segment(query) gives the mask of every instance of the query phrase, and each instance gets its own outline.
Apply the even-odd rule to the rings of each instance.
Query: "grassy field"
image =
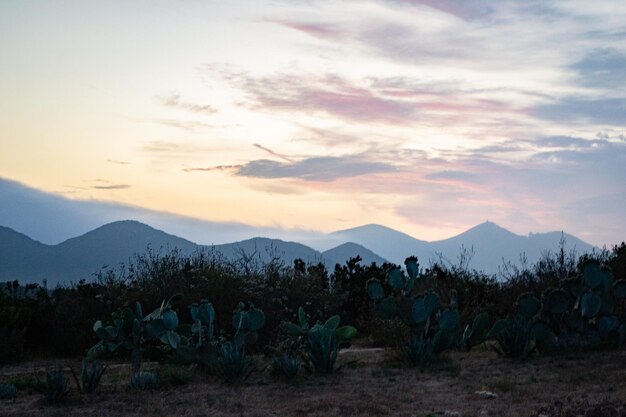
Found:
[[[198,370],[187,384],[175,386],[168,383],[155,391],[136,391],[128,388],[128,365],[111,363],[96,394],[80,395],[69,372],[72,391],[61,405],[47,405],[39,393],[21,390],[15,402],[5,401],[0,405],[0,415],[7,416],[200,416],[384,416],[577,416],[626,416],[626,350],[542,357],[522,362],[504,359],[489,350],[450,353],[440,364],[426,370],[418,370],[405,367],[388,351],[365,349],[342,352],[341,360],[346,363],[358,360],[337,373],[326,377],[304,375],[295,385],[274,380],[267,369],[253,374],[246,383],[238,387],[225,386]],[[0,382],[24,380],[54,364],[50,362],[34,362],[0,368]],[[80,370],[80,363],[68,361],[60,364]],[[147,364],[148,368],[158,368],[158,364]]]

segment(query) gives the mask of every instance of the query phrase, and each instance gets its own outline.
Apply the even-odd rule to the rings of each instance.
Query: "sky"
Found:
[[[78,201],[120,204],[218,223],[246,224],[271,230],[306,230],[328,232],[369,223],[383,224],[425,240],[445,239],[488,219],[518,234],[563,230],[596,245],[612,245],[626,240],[626,5],[620,1],[563,0],[559,1],[364,0],[94,1],[64,1],[0,0],[0,178]]]

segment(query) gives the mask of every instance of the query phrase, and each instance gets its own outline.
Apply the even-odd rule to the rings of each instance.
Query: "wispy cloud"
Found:
[[[221,165],[206,167],[193,167],[185,165],[182,171],[189,172],[200,172],[223,171],[235,171],[241,169],[243,165]]]
[[[534,110],[534,115],[539,118],[546,119],[558,122],[581,125],[582,124],[603,124],[611,126],[622,126],[626,125],[626,93],[624,98],[602,98],[566,97],[554,103],[537,106]]]
[[[613,89],[617,87],[626,85],[626,56],[625,52],[609,48],[603,48],[590,51],[580,60],[570,66],[574,70],[578,73],[580,83],[586,86]],[[626,39],[626,34],[623,35]]]
[[[90,187],[90,188],[100,190],[116,190],[127,189],[131,187],[131,185],[125,184],[113,184],[109,185],[95,185]]]
[[[251,161],[245,164],[237,170],[236,174],[240,176],[271,179],[282,178],[295,178],[310,181],[331,181],[342,178],[353,177],[381,172],[392,172],[396,170],[395,166],[379,162],[368,161],[362,156],[344,156],[340,157],[312,157],[290,163],[286,163],[263,159]]]
[[[267,77],[254,77],[250,75],[242,75],[236,76],[232,74],[231,78],[239,88],[245,91],[256,107],[271,110],[279,110],[293,112],[319,112],[336,116],[345,120],[356,121],[363,123],[380,121],[400,123],[409,119],[415,112],[415,105],[400,99],[382,97],[366,87],[357,86],[335,75],[305,77],[301,75],[289,74],[277,74]]]
[[[475,0],[470,2],[461,0],[384,0],[390,3],[401,4],[405,4],[415,6],[424,6],[445,13],[450,14],[462,19],[468,19],[485,15],[491,12],[490,2],[482,0]]]
[[[212,129],[216,127],[209,123],[199,121],[195,120],[185,120],[166,118],[156,118],[151,120],[151,122],[187,131],[194,131],[206,129]]]
[[[264,19],[265,22],[275,23],[295,30],[309,34],[316,37],[331,39],[337,39],[344,36],[344,32],[339,25],[325,22],[298,21],[277,19]]]
[[[114,183],[110,181],[105,179],[98,178],[91,180],[85,180],[86,185],[65,185],[64,188],[69,188],[75,190],[120,190],[127,189],[132,187],[131,185],[127,184]],[[76,192],[74,191],[66,192],[66,194]]]
[[[253,144],[253,146],[266,152],[271,155],[279,158],[284,160],[289,163],[293,163],[293,159],[285,155],[276,152],[270,149],[259,144]]]
[[[105,161],[108,163],[122,165],[128,165],[131,163],[127,161],[118,160],[108,159]]]
[[[190,112],[211,115],[217,112],[216,108],[210,105],[202,105],[189,102],[181,99],[180,94],[176,93],[170,93],[163,96],[159,96],[158,99],[161,104],[167,107],[185,110]]]
[[[494,117],[518,117],[527,115],[531,112],[527,107],[499,99],[481,97],[483,92],[466,91],[460,84],[447,81],[441,83],[396,77],[383,78],[379,77],[370,77],[357,80],[349,80],[337,74],[326,74],[322,76],[311,74],[278,73],[265,76],[255,76],[244,72],[232,70],[222,76],[244,93],[250,107],[256,110],[264,110],[270,112],[282,111],[291,113],[316,114],[362,125],[372,123],[396,125],[412,125],[418,122],[430,122],[437,121],[456,124],[465,123],[471,120],[488,120]]]

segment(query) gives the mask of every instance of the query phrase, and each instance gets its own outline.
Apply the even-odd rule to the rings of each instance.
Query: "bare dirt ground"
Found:
[[[50,406],[44,402],[41,394],[20,391],[15,402],[0,402],[0,416],[178,416],[241,416],[250,417],[273,416],[399,416],[520,416],[565,417],[573,416],[626,417],[626,351],[599,352],[534,358],[526,361],[514,361],[502,358],[490,351],[454,352],[440,364],[424,371],[405,367],[388,352],[380,350],[354,350],[341,354],[341,360],[345,362],[358,359],[356,363],[343,369],[339,373],[325,377],[306,375],[296,385],[274,380],[267,370],[254,374],[240,387],[223,386],[212,377],[197,372],[188,384],[181,386],[166,386],[154,391],[135,391],[128,388],[128,366],[112,364],[105,374],[101,385],[95,394],[80,396],[69,373],[72,391],[62,404]],[[55,363],[39,362],[0,368],[0,382],[6,382],[22,375],[29,375]],[[79,362],[56,362],[74,367],[79,372]]]

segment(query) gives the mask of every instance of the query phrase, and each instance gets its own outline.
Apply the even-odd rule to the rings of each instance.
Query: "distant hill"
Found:
[[[50,262],[47,258],[49,248],[45,245],[30,238],[7,227],[0,226],[0,281],[5,281],[9,279],[16,279],[20,277],[31,276],[35,275],[39,277],[38,271],[40,264],[44,264]]]
[[[229,244],[210,246],[203,246],[153,228],[140,222],[127,220],[107,224],[85,234],[65,241],[56,245],[45,245],[7,227],[0,227],[0,281],[16,280],[23,282],[40,282],[45,278],[51,287],[59,283],[75,282],[81,279],[92,280],[93,274],[107,267],[117,268],[121,263],[127,263],[136,254],[146,253],[149,248],[155,251],[168,251],[176,248],[183,254],[190,254],[201,250],[219,253],[226,260],[232,261],[247,258],[253,264],[261,265],[272,260],[280,261],[290,266],[297,257],[308,263],[324,262],[329,269],[334,268],[335,263],[343,264],[350,257],[360,255],[365,263],[385,261],[367,249],[352,243],[321,253],[309,247],[299,243],[266,238],[255,238]]]
[[[457,265],[459,256],[464,249],[471,257],[469,267],[492,274],[497,273],[500,266],[506,261],[518,264],[522,253],[530,265],[539,260],[542,254],[548,251],[558,251],[561,238],[565,239],[565,247],[567,251],[574,250],[579,254],[592,252],[595,248],[574,236],[560,232],[541,233],[522,236],[513,233],[491,222],[484,222],[456,236],[443,240],[428,242],[416,239],[395,230],[377,225],[368,225],[332,233],[335,245],[343,240],[355,242],[372,249],[383,257],[394,263],[402,263],[407,256],[416,255],[423,267],[433,262],[443,261],[447,263]]]
[[[345,264],[346,261],[357,256],[361,256],[361,264],[366,265],[370,265],[372,262],[380,265],[388,261],[370,250],[356,243],[348,242],[331,249],[324,251],[321,255],[326,264],[331,266],[330,270],[333,270],[335,264]]]
[[[396,262],[403,262],[406,257],[423,252],[428,246],[428,242],[417,239],[407,234],[398,231],[391,228],[375,224],[369,224],[353,228],[334,232],[328,235],[334,245],[346,242],[354,242],[370,249],[384,258]]]
[[[203,248],[210,248],[220,253],[226,258],[232,260],[240,259],[244,256],[262,263],[266,263],[273,260],[283,261],[286,265],[291,265],[295,259],[301,259],[306,262],[311,263],[318,262],[322,259],[320,253],[309,247],[299,243],[293,242],[287,242],[277,239],[262,238],[259,237],[229,244],[216,245],[211,247],[205,246]]]
[[[48,280],[49,285],[54,285],[58,282],[83,279],[91,280],[92,274],[106,267],[117,267],[121,262],[126,262],[136,253],[144,253],[150,247],[156,250],[177,248],[186,253],[190,253],[197,249],[197,245],[178,237],[167,234],[135,221],[119,221],[102,226],[81,236],[67,240],[57,245],[46,245],[35,241],[26,236],[5,227],[0,228],[0,281],[13,280],[40,282],[44,279]]]

